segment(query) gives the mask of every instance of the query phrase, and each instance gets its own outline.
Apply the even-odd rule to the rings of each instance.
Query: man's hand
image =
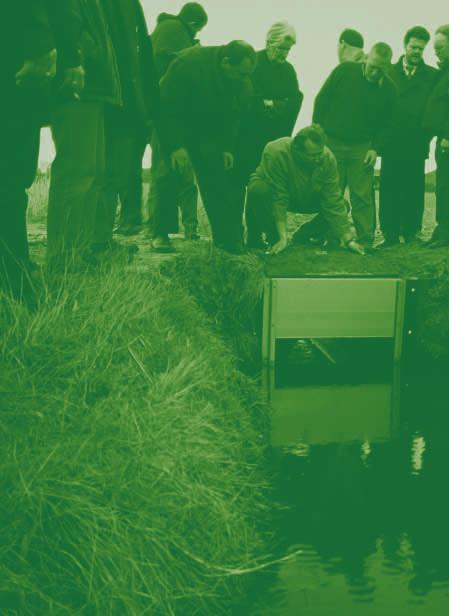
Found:
[[[15,77],[17,87],[34,87],[43,85],[46,82],[54,78],[56,74],[57,54],[56,48],[31,60],[26,60],[23,65],[17,73]]]
[[[234,165],[234,157],[232,153],[228,152],[224,152],[223,156],[224,160],[224,167],[225,171],[229,171],[233,169]]]
[[[69,68],[64,71],[63,79],[62,83],[60,87],[61,91],[69,97],[78,100],[80,99],[80,95],[84,88],[85,84],[85,72],[82,66],[76,66],[78,67]]]
[[[440,145],[442,153],[448,154],[449,152],[449,139],[445,138],[443,138]]]
[[[180,148],[171,154],[171,162],[172,168],[182,174],[186,174],[191,171],[192,165],[188,151],[184,148]]]
[[[269,99],[265,99],[264,98],[263,103],[266,108],[273,108],[274,106],[274,101]]]
[[[354,240],[351,240],[345,244],[348,250],[359,255],[363,256],[366,254],[364,248]]]
[[[376,163],[377,159],[377,152],[374,150],[368,150],[364,160],[364,164],[368,167],[374,167]]]
[[[267,254],[274,255],[276,255],[282,252],[286,249],[288,245],[288,241],[286,237],[282,238],[270,248],[267,252]]]

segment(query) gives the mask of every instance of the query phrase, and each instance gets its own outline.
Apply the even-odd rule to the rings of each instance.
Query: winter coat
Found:
[[[142,7],[139,0],[102,0],[117,61],[124,110],[128,118],[138,125],[149,126],[157,114],[159,95],[158,82],[155,71],[151,41],[148,32]]]
[[[253,180],[261,180],[267,183],[273,191],[274,197],[273,207],[286,211],[305,213],[316,212],[318,206],[323,216],[336,236],[341,237],[347,235],[351,230],[346,203],[341,190],[336,159],[330,149],[326,147],[321,163],[312,171],[304,167],[303,163],[295,158],[292,148],[292,138],[286,137],[270,143],[265,147],[261,162],[250,181],[249,190]]]
[[[427,158],[429,154],[430,135],[423,128],[423,118],[426,106],[437,78],[437,70],[423,63],[418,66],[414,75],[410,79],[406,76],[403,66],[403,56],[398,63],[393,65],[389,73],[390,78],[396,86],[398,93],[398,103],[389,139],[385,142],[384,155],[398,156],[402,159],[408,158]]]
[[[433,136],[449,139],[449,65],[438,72],[438,77],[427,103],[423,123],[424,128]]]
[[[266,50],[257,52],[257,63],[255,71],[252,76],[252,82],[254,93],[249,111],[242,120],[239,133],[236,157],[236,170],[246,177],[254,171],[260,161],[263,150],[266,144],[282,137],[291,136],[303,101],[303,94],[300,90],[297,75],[294,68],[289,62],[275,63],[269,61]],[[273,101],[273,107],[268,107],[264,105],[264,100]]]

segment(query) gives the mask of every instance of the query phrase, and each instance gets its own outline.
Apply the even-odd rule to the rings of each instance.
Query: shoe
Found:
[[[169,236],[157,236],[152,239],[151,244],[152,248],[155,252],[164,253],[171,253],[176,252],[175,248],[174,248],[172,243],[168,237]]]
[[[138,224],[122,223],[124,224],[120,224],[115,230],[115,233],[120,235],[129,236],[136,235],[140,232],[142,228],[142,224]]]
[[[399,239],[385,239],[384,241],[374,247],[377,249],[381,249],[380,250],[392,248],[396,247],[400,245],[400,243]]]

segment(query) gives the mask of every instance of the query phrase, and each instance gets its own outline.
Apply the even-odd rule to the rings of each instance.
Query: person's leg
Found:
[[[433,238],[445,243],[449,243],[449,153],[442,151],[440,142],[437,142],[436,159],[437,164],[436,175],[436,214],[437,226],[434,232]]]
[[[132,147],[132,139],[123,120],[122,110],[107,106],[105,110],[104,153],[104,175],[96,211],[93,245],[95,249],[110,246],[112,242],[113,231],[116,215],[120,187],[125,183],[128,176]]]
[[[348,184],[350,192],[350,199],[352,211],[352,216],[359,241],[363,244],[371,245],[374,239],[375,225],[375,205],[373,197],[374,193],[374,169],[364,164],[366,154],[369,149],[369,145],[356,145],[348,147],[348,157],[347,168]]]
[[[104,109],[100,103],[69,102],[59,106],[53,114],[51,127],[56,151],[56,156],[52,164],[49,196],[47,228],[48,258],[80,256],[88,250],[94,238],[95,219],[103,181],[104,169]]]
[[[380,178],[380,201],[379,214],[381,230],[383,234],[386,245],[391,245],[399,243],[400,221],[402,193],[402,186],[404,182],[404,178],[402,172],[403,166],[400,162],[393,158],[383,157]]]
[[[161,240],[168,244],[168,234],[178,232],[177,188],[182,180],[179,176],[171,167],[170,162],[164,153],[159,139],[157,134],[153,132],[153,137],[151,146],[152,150],[152,160],[149,195],[147,204],[149,217],[147,223],[152,237],[158,242]]]
[[[15,115],[12,109],[11,114],[2,131],[2,147],[0,153],[0,286],[8,289],[18,296],[22,293],[24,281],[23,277],[26,272],[29,259],[26,224],[26,214],[28,199],[27,190],[33,182],[37,168],[39,145],[39,128],[36,124],[27,122],[27,116],[20,114]]]
[[[273,194],[271,188],[266,182],[253,178],[248,187],[245,215],[247,231],[247,244],[248,248],[260,248],[264,246],[263,236],[265,235],[271,244],[278,242],[278,235],[273,214]]]
[[[127,173],[124,175],[122,184],[119,188],[119,196],[121,205],[120,222],[120,226],[125,232],[127,227],[139,227],[142,223],[142,196],[143,192],[142,179],[142,162],[146,147],[146,141],[135,127],[130,127],[131,135],[130,149]]]
[[[404,190],[404,203],[402,223],[403,227],[403,234],[406,241],[412,241],[421,230],[422,226],[425,200],[425,160],[422,158],[407,160],[403,166],[403,173],[402,178]]]
[[[198,239],[198,189],[192,173],[192,178],[186,178],[185,181],[182,181],[179,190],[178,201],[182,216],[182,222],[184,229],[184,234],[186,239]]]
[[[239,222],[237,208],[232,199],[230,182],[228,174],[224,168],[222,153],[208,149],[207,154],[198,148],[192,149],[191,154],[197,179],[203,202],[210,224],[214,243],[218,246],[232,252],[240,252],[243,247],[243,232],[242,219]]]
[[[348,173],[347,166],[348,162],[347,151],[347,146],[336,140],[330,139],[329,138],[327,146],[330,148],[336,159],[339,176],[340,185],[343,195],[348,185]]]

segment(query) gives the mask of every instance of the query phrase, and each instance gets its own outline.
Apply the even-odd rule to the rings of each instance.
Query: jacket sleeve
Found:
[[[48,14],[56,42],[56,46],[58,54],[58,65],[60,69],[69,68],[81,65],[82,61],[81,50],[81,39],[83,27],[83,23],[82,18],[77,0],[45,0],[48,10]]]
[[[348,210],[340,185],[337,164],[334,156],[329,153],[329,157],[325,164],[322,177],[321,203],[322,213],[329,226],[336,237],[348,239],[352,234],[351,227],[348,215]]]
[[[337,67],[329,76],[316,97],[314,104],[313,117],[313,123],[323,126],[325,122],[328,111],[332,103],[332,98],[336,74],[340,67]]]
[[[263,171],[264,177],[269,184],[273,191],[274,199],[273,206],[279,213],[286,214],[290,201],[289,183],[288,172],[286,168],[282,163],[281,157],[276,155],[276,153],[273,149],[273,144],[268,144],[265,148],[262,156],[261,167]]]
[[[280,99],[275,99],[273,108],[271,111],[270,117],[276,122],[280,120],[284,123],[288,130],[289,135],[292,132],[301,108],[303,102],[304,96],[299,87],[298,79],[295,71],[293,67],[290,73],[289,86],[289,93],[287,97]]]
[[[49,19],[46,0],[29,0],[29,2],[22,2],[23,6],[24,30],[24,41],[25,45],[24,54],[25,59],[32,59],[50,51],[55,48],[56,44]]]
[[[160,136],[162,144],[169,152],[173,152],[180,148],[186,147],[189,124],[189,111],[191,107],[190,95],[192,88],[192,84],[189,78],[190,73],[189,68],[182,57],[178,57],[171,64],[167,72],[160,81],[161,109],[159,127]]]
[[[396,87],[393,82],[389,81],[389,85],[380,124],[376,133],[373,137],[373,148],[380,154],[385,151],[388,143],[391,142],[394,128],[394,122],[398,109],[398,92]]]

